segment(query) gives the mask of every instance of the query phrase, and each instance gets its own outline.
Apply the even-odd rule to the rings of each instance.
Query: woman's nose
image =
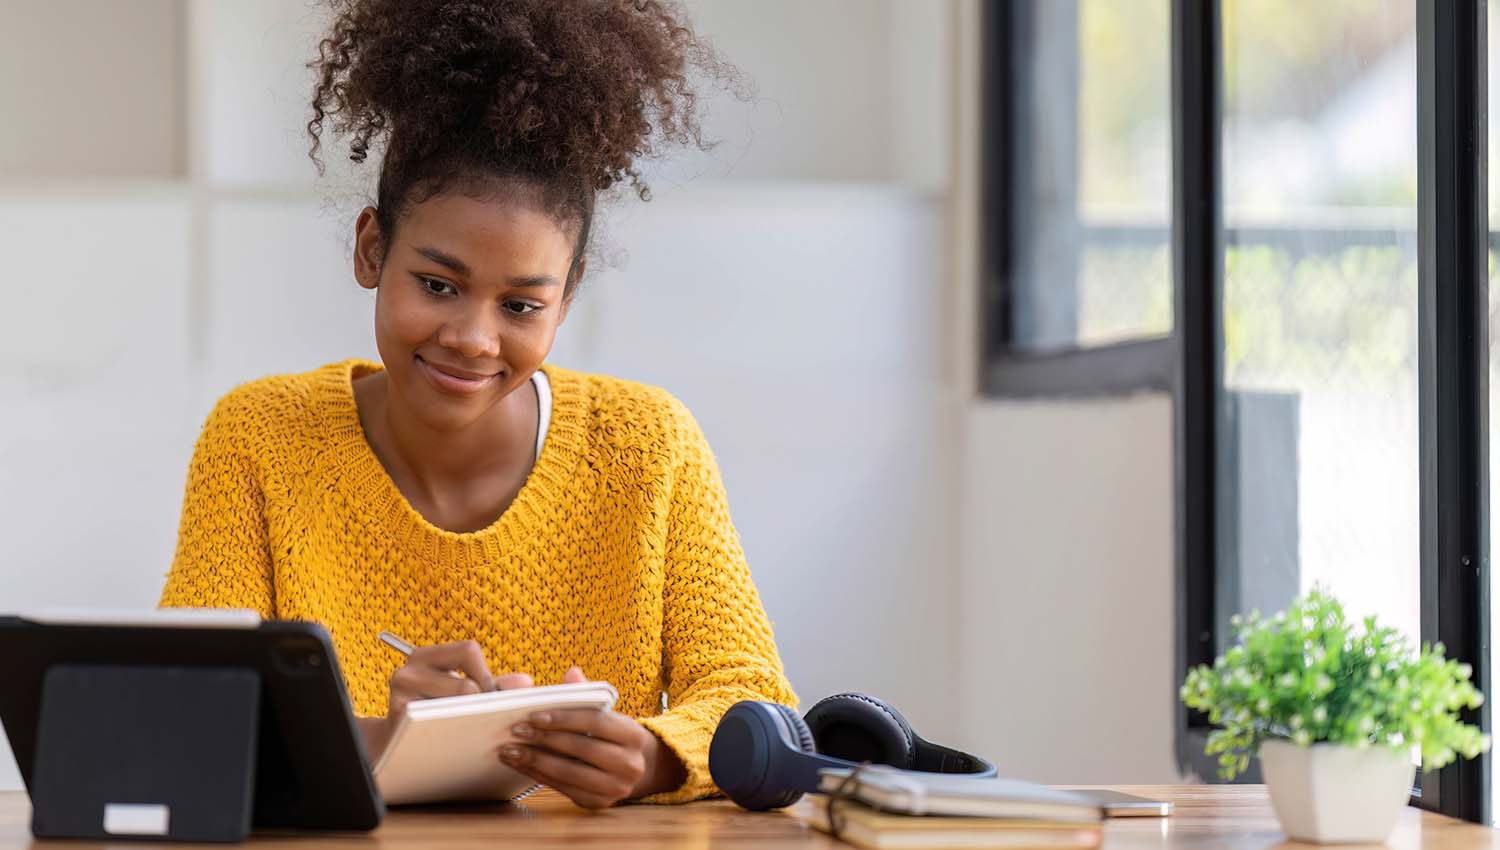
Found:
[[[444,347],[454,350],[466,358],[475,359],[499,356],[501,348],[498,329],[494,321],[483,315],[466,314],[445,324],[439,333],[438,343]]]

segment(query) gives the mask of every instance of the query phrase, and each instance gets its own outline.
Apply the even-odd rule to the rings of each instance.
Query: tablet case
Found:
[[[47,673],[61,666],[180,668],[186,671],[236,669],[255,675],[259,684],[253,777],[252,831],[285,829],[359,831],[375,829],[384,814],[329,636],[317,623],[282,620],[229,625],[203,611],[185,620],[185,611],[137,612],[129,622],[110,617],[39,622],[0,613],[0,719],[29,794],[37,792],[38,738],[43,722]],[[163,810],[115,810],[115,825],[157,826]],[[98,696],[95,708],[115,710],[114,695]],[[53,806],[49,799],[41,826],[46,829]],[[169,828],[180,818],[179,809],[170,810]],[[191,726],[183,721],[172,731],[187,734]],[[102,825],[101,814],[94,813],[95,829]]]
[[[100,839],[149,838],[189,841],[231,842],[244,840],[251,828],[260,698],[260,675],[245,668],[117,666],[64,664],[51,667],[44,677],[32,790],[33,832],[36,837]]]

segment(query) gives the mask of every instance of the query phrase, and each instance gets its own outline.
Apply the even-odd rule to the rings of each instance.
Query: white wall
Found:
[[[51,177],[163,177],[183,174],[181,56],[180,0],[132,0],[128,3],[103,3],[93,0],[0,0],[0,179]],[[60,101],[74,104],[70,109],[55,108]]]
[[[685,3],[699,31],[711,39],[722,57],[738,67],[754,89],[752,98],[744,101],[723,90],[710,89],[706,104],[705,135],[720,142],[712,152],[679,154],[649,172],[672,181],[695,178],[734,179],[894,181],[932,191],[946,189],[951,117],[951,3],[942,0],[689,0]]]
[[[1173,709],[1175,698],[1171,398],[1153,394],[1114,400],[974,404],[967,416],[960,500],[963,512],[962,550],[957,581],[960,590],[959,725],[965,743],[996,758],[1012,776],[1052,783],[1168,783],[1179,781],[1173,753]]]
[[[195,399],[187,342],[188,262],[182,247],[189,227],[184,192],[158,189],[85,192],[11,191],[0,194],[0,253],[7,257],[6,333],[0,336],[0,396],[6,400],[0,423],[0,577],[0,611],[54,603],[150,607],[158,594],[162,567],[170,559],[185,472],[202,407]],[[7,742],[0,740],[0,789],[21,787]]]
[[[114,196],[70,197],[16,194],[0,197],[0,254],[7,256],[6,333],[0,336],[0,392],[7,414],[0,418],[0,461],[5,487],[0,492],[0,540],[4,541],[0,610],[22,605],[87,601],[133,605],[153,605],[160,567],[170,556],[185,469],[201,408],[192,398],[186,329],[188,274],[181,246],[187,230],[186,207],[179,193],[161,192]]]

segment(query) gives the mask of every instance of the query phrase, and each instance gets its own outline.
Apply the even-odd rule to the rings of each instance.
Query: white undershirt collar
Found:
[[[549,380],[544,372],[538,368],[531,377],[537,395],[539,415],[535,451],[535,458],[539,458],[549,429],[552,406],[552,394]]]

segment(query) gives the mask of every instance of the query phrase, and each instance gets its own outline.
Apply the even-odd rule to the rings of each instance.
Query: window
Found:
[[[1171,373],[1164,339],[1172,329],[1169,0],[1016,0],[986,7],[987,25],[1008,50],[989,56],[988,78],[1010,82],[991,91],[1005,96],[990,110],[989,147],[1005,149],[1009,156],[989,161],[991,196],[1005,194],[989,224],[992,286],[986,338],[989,352],[1008,356],[989,382],[997,394],[1026,394],[1037,365],[1055,367],[1039,386],[1055,388],[1057,370],[1071,371],[1079,391],[1092,392],[1155,386],[1164,390]],[[1141,340],[1162,343],[1142,348]],[[1098,354],[1081,360],[1079,352]]]
[[[1081,0],[986,3],[985,184],[986,389],[992,394],[1055,395],[1170,387],[1176,409],[1179,666],[1210,662],[1229,641],[1228,617],[1247,608],[1278,609],[1316,582],[1326,584],[1358,614],[1370,613],[1474,666],[1480,689],[1494,697],[1488,645],[1489,595],[1489,378],[1500,365],[1488,331],[1500,313],[1487,288],[1500,240],[1488,230],[1485,170],[1490,144],[1486,124],[1487,34],[1486,3],[1403,0],[1163,0],[1162,4]],[[1486,759],[1423,775],[1418,804],[1472,820],[1489,820]],[[1201,755],[1207,720],[1179,710],[1179,760],[1209,781],[1214,763]],[[1490,157],[1489,178],[1500,188],[1500,164]],[[1164,103],[1171,134],[1158,133]],[[1474,719],[1491,729],[1488,706]],[[1153,57],[1170,56],[1167,77]],[[1168,161],[1164,181],[1150,163]]]

